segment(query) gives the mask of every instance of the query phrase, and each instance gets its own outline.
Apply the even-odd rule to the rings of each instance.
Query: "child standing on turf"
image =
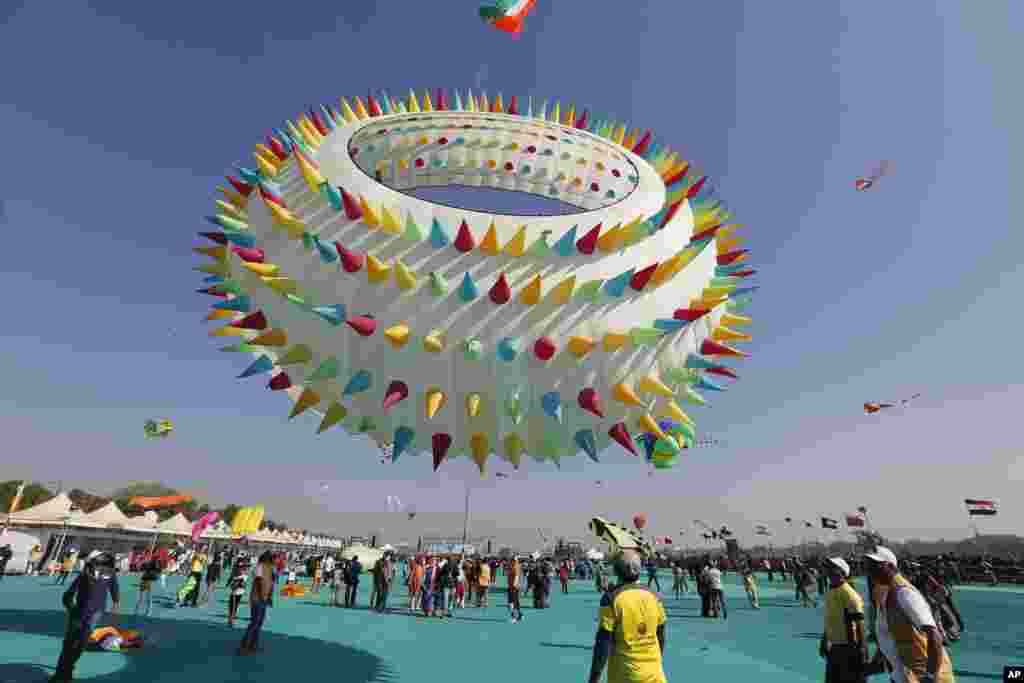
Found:
[[[342,580],[343,572],[339,569],[332,572],[330,587],[331,591],[330,600],[330,605],[337,607],[341,606],[338,596],[342,589]]]
[[[233,626],[241,600],[244,595],[246,587],[247,572],[245,567],[241,563],[237,563],[234,569],[229,584],[229,593],[228,626]]]

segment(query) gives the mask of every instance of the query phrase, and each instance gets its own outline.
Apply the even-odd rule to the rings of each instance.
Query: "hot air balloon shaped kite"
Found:
[[[525,19],[534,8],[538,0],[497,0],[492,4],[481,7],[479,11],[480,17],[496,29],[518,36],[522,33]]]
[[[333,429],[373,439],[391,463],[413,454],[432,453],[434,470],[455,457],[467,456],[483,476],[494,456],[518,469],[525,458],[556,465],[565,457],[584,455],[596,462],[610,445],[642,463],[635,435],[651,435],[651,463],[671,468],[696,441],[696,424],[683,407],[705,405],[705,392],[720,394],[737,373],[725,362],[746,356],[737,343],[748,341],[746,309],[754,293],[741,225],[709,198],[710,183],[663,140],[571,105],[442,91],[349,99],[302,114],[255,147],[255,168],[240,167],[210,220],[217,229],[201,234],[214,244],[195,248],[205,258],[203,294],[215,297],[208,319],[222,325],[210,334],[235,342],[223,350],[254,356],[239,377],[257,379],[294,402],[289,417],[316,415],[320,434]],[[407,194],[418,186],[485,186],[558,199],[576,206],[576,214],[508,216],[441,205]]]

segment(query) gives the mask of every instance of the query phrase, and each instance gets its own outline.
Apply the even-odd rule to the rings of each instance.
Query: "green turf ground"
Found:
[[[155,608],[151,619],[132,617],[137,579],[124,579],[121,626],[139,628],[159,639],[152,647],[123,653],[85,653],[78,667],[77,679],[108,683],[222,683],[234,681],[296,683],[328,677],[346,683],[464,681],[485,680],[489,683],[541,683],[582,680],[588,672],[599,597],[590,582],[574,582],[567,597],[555,591],[551,610],[526,609],[523,623],[509,624],[504,595],[492,592],[490,608],[462,610],[451,620],[429,620],[403,612],[385,615],[367,612],[368,580],[362,581],[361,609],[349,610],[322,605],[328,594],[286,600],[277,596],[265,624],[262,653],[242,659],[233,655],[246,621],[228,629],[223,588],[215,605],[191,609]],[[800,683],[823,680],[823,667],[817,655],[822,610],[796,607],[791,584],[769,584],[761,576],[762,610],[750,610],[734,575],[725,590],[731,608],[726,622],[699,618],[699,599],[692,594],[677,601],[665,595],[669,624],[666,670],[670,681]],[[0,683],[42,681],[52,672],[61,644],[65,617],[59,601],[61,590],[44,578],[6,577],[0,584]],[[962,640],[950,649],[959,681],[1002,680],[1003,665],[1024,663],[1024,593],[973,588],[958,591],[958,605],[968,625]],[[408,606],[403,587],[391,606]],[[669,591],[671,578],[662,576],[662,587]]]

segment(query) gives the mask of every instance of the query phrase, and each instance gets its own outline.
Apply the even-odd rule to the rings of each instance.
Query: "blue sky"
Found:
[[[538,529],[585,539],[584,521],[594,513],[622,519],[643,508],[656,534],[694,534],[692,519],[730,524],[748,541],[753,523],[777,524],[786,515],[814,519],[868,505],[878,527],[896,536],[953,537],[968,533],[962,498],[991,496],[1001,501],[1001,515],[983,527],[991,532],[1022,531],[1024,462],[1015,420],[1024,396],[1020,340],[1021,215],[1009,189],[1020,184],[1022,98],[1013,70],[1023,56],[1010,29],[1024,21],[1024,7],[1010,1],[913,3],[667,2],[541,2],[522,40],[514,41],[479,24],[476,2],[311,3],[300,13],[269,3],[117,3],[105,9],[51,2],[6,2],[0,12],[0,62],[6,65],[0,104],[3,293],[0,422],[7,440],[0,459],[5,478],[27,477],[101,489],[127,480],[161,479],[219,502],[266,503],[271,517],[342,534],[381,529],[390,538],[461,528],[464,481],[474,486],[474,530],[516,543],[535,540]],[[699,450],[668,475],[649,478],[645,469],[616,456],[600,467],[577,457],[557,471],[531,463],[509,480],[480,482],[464,460],[435,476],[423,459],[383,467],[367,443],[339,434],[316,439],[311,422],[286,425],[284,398],[233,379],[247,361],[220,353],[201,323],[208,301],[197,295],[192,246],[221,175],[268,130],[309,105],[381,88],[479,86],[492,94],[554,96],[649,127],[708,171],[749,231],[762,289],[753,309],[755,341],[736,387],[698,415],[702,430],[728,441],[729,448]],[[902,413],[865,418],[859,404],[920,392],[925,396]],[[855,193],[851,181],[884,157],[893,161],[893,173],[872,193]],[[144,442],[142,420],[165,415],[179,424],[173,440]],[[385,513],[384,498],[391,493],[421,510],[415,526]]]

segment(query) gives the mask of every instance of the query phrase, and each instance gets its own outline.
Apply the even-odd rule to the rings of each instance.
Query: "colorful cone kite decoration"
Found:
[[[485,467],[489,452],[489,443],[487,435],[483,433],[474,433],[470,439],[470,443],[472,458],[475,463],[478,467],[482,478],[485,473]]]
[[[240,379],[251,377],[260,374],[264,374],[273,370],[275,365],[272,359],[267,356],[260,356],[237,377]]]
[[[348,411],[344,406],[336,402],[330,405],[323,418],[316,433],[320,434],[329,429],[333,426],[339,423],[347,417]]]
[[[592,388],[585,388],[579,393],[578,402],[581,408],[595,415],[600,418],[604,418],[604,413],[601,406],[600,397],[596,390]]]
[[[436,472],[446,457],[449,449],[452,443],[452,437],[446,433],[437,433],[432,435],[433,470]]]
[[[391,408],[407,398],[409,394],[408,385],[404,382],[395,380],[389,383],[385,395],[382,405],[382,408],[385,414],[389,412]]]
[[[369,390],[372,385],[372,374],[366,370],[360,370],[350,378],[343,391],[343,396],[351,396]]]
[[[577,106],[515,100],[436,89],[397,100],[380,91],[313,106],[257,140],[250,167],[241,167],[220,186],[196,251],[200,293],[214,298],[206,320],[221,322],[209,335],[237,342],[221,350],[252,354],[240,378],[266,375],[270,389],[289,393],[291,419],[307,411],[321,415],[318,434],[339,425],[346,434],[367,433],[384,448],[390,443],[392,460],[431,448],[436,468],[451,453],[468,453],[483,475],[492,447],[517,468],[525,456],[559,465],[561,458],[583,451],[591,461],[614,440],[634,456],[640,453],[626,426],[638,429],[649,463],[660,470],[678,464],[681,450],[693,446],[697,429],[679,405],[706,403],[701,393],[721,391],[738,374],[722,360],[747,355],[732,344],[750,341],[748,311],[757,288],[742,230],[705,176],[651,130],[628,128]],[[509,217],[454,208],[385,190],[380,186],[455,185],[471,177],[485,186],[531,187],[586,211],[586,224],[574,224],[572,215],[546,215],[509,225]],[[416,129],[421,112],[429,112],[433,132]],[[591,133],[585,145],[564,145],[581,131]],[[542,121],[547,129],[536,137],[524,123]],[[467,130],[463,111],[479,119]],[[424,407],[402,403],[415,394]],[[615,401],[606,415],[600,397]],[[458,410],[442,412],[458,396]]]
[[[610,437],[625,449],[632,455],[636,456],[638,455],[629,432],[625,424],[620,422],[612,426],[608,433]]]
[[[467,303],[472,301],[479,297],[479,290],[468,272],[466,272],[459,289],[459,296],[461,300]]]
[[[356,316],[346,320],[346,323],[361,336],[366,337],[373,335],[376,329],[376,320],[367,316]]]
[[[593,430],[589,429],[584,429],[576,432],[574,436],[574,442],[590,459],[596,463],[600,463],[598,456],[596,440]]]
[[[535,356],[540,360],[545,362],[551,359],[557,351],[557,347],[554,342],[554,341],[546,337],[542,337],[535,342],[534,349]]]
[[[427,419],[433,419],[444,405],[446,401],[446,395],[441,391],[437,389],[432,389],[427,391],[425,398],[425,408]]]
[[[563,418],[561,398],[558,392],[553,391],[545,394],[541,397],[541,405],[544,413],[559,423],[561,423]]]
[[[518,355],[519,351],[518,340],[507,338],[499,342],[497,350],[499,358],[506,362],[513,362]]]
[[[511,297],[511,290],[503,272],[489,291],[489,297],[492,302],[497,305],[507,304]]]
[[[290,388],[292,385],[290,378],[285,372],[281,372],[271,378],[268,386],[271,390],[278,391],[284,390]]]
[[[321,399],[320,395],[312,389],[306,388],[302,392],[296,401],[287,419],[291,419],[320,403]]]
[[[415,431],[407,426],[399,426],[395,431],[393,436],[392,453],[391,460],[393,463],[398,461],[399,457],[407,450],[412,443],[415,437]]]

